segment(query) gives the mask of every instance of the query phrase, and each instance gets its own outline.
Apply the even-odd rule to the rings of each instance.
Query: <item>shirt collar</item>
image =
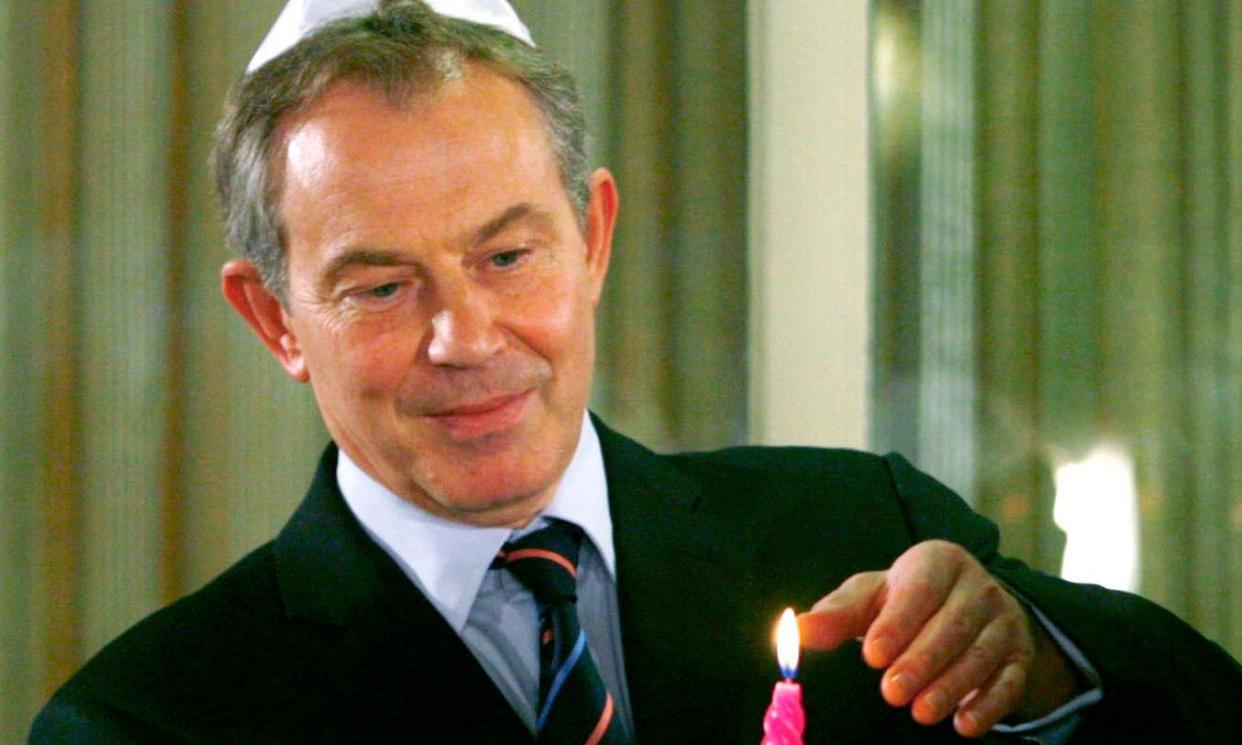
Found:
[[[355,464],[343,451],[338,454],[337,481],[345,500],[370,537],[385,550],[460,634],[484,577],[499,549],[516,532],[529,532],[553,517],[578,524],[594,545],[615,580],[615,556],[603,458],[598,437],[589,416],[585,415],[576,450],[549,505],[524,531],[469,526],[433,515],[398,497]]]

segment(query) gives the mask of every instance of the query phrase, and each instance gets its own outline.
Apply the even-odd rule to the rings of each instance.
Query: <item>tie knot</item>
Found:
[[[576,570],[579,550],[583,535],[581,529],[570,523],[553,519],[550,525],[504,545],[498,555],[499,562],[511,571],[532,593],[538,602],[549,605],[576,601]]]

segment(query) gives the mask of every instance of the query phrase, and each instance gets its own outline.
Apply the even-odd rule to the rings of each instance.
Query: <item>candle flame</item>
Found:
[[[792,679],[796,677],[799,662],[800,640],[795,614],[792,608],[786,608],[780,619],[776,634],[776,642],[778,663],[782,674],[786,679]]]

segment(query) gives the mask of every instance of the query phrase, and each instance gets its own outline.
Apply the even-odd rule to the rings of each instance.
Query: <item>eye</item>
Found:
[[[399,288],[399,284],[394,282],[377,286],[366,291],[365,294],[369,297],[380,299],[388,298],[395,294]]]
[[[508,268],[513,266],[518,263],[526,252],[525,250],[519,249],[503,251],[491,255],[489,258],[491,265],[497,268]]]
[[[344,297],[345,301],[356,308],[366,310],[378,310],[387,308],[400,299],[407,284],[401,281],[393,281],[360,288],[347,292]]]

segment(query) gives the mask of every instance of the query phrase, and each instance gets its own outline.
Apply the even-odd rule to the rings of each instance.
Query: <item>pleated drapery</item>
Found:
[[[1138,519],[1138,591],[1178,613],[1237,655],[1242,655],[1242,236],[1242,72],[1242,9],[1230,2],[994,1],[883,0],[876,4],[877,76],[877,143],[876,446],[906,450],[925,468],[961,490],[1002,527],[1004,549],[1046,571],[1059,572],[1066,539],[1054,520],[1054,470],[1107,446],[1132,460]],[[951,143],[973,151],[966,170]],[[970,451],[947,459],[945,444]]]

